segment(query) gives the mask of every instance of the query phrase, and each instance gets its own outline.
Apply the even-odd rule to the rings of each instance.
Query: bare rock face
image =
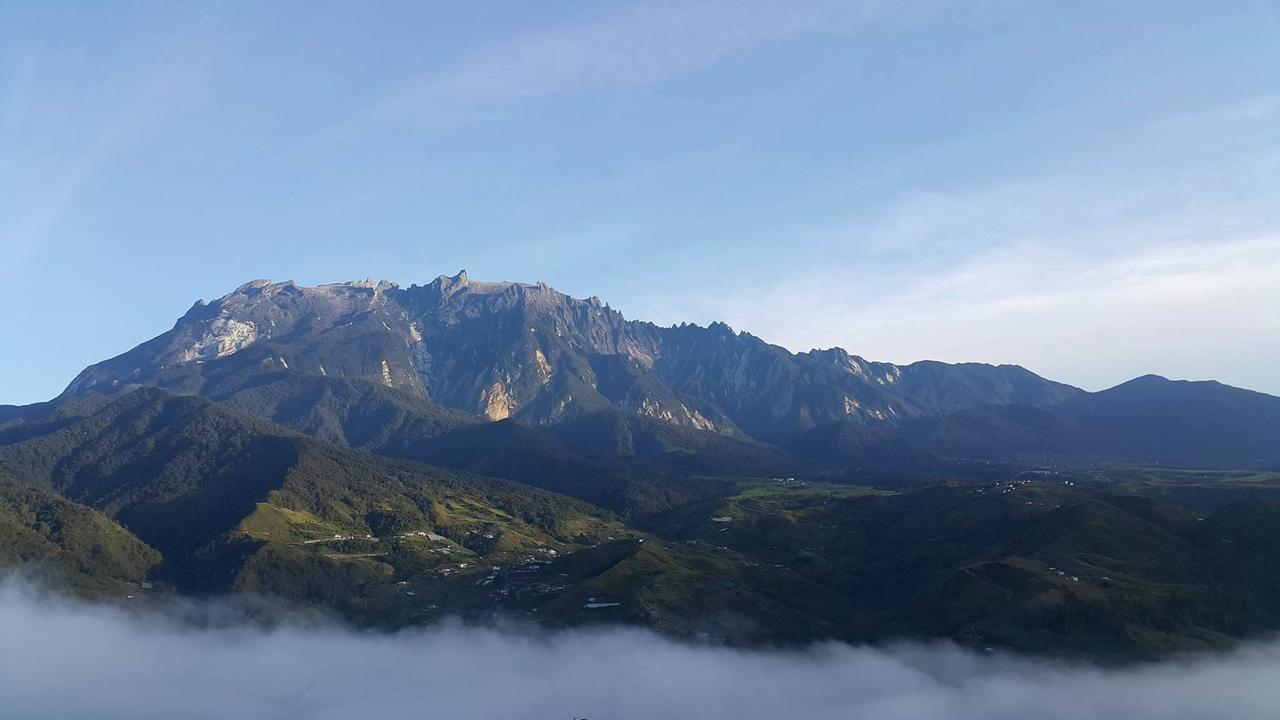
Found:
[[[928,363],[901,366],[867,361],[838,348],[796,354],[720,323],[665,328],[625,318],[596,298],[574,299],[541,283],[476,282],[463,272],[406,288],[376,279],[314,287],[257,279],[210,303],[198,302],[170,330],[122,355],[85,369],[63,395],[116,391],[141,384],[201,394],[213,366],[246,382],[256,374],[292,372],[365,380],[491,419],[514,418],[534,424],[552,424],[612,407],[677,425],[777,443],[834,420],[889,427],[911,419],[989,405],[1020,404],[1050,407],[1082,392],[1044,379],[1016,366]]]

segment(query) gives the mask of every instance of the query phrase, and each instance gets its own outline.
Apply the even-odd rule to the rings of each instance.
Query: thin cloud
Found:
[[[433,70],[372,103],[360,120],[396,118],[411,121],[447,122],[449,118],[484,116],[492,105],[534,98],[564,95],[606,87],[651,85],[705,67],[772,42],[807,33],[846,32],[882,14],[881,3],[867,3],[851,7],[830,3],[783,4],[706,2],[702,3],[643,3],[517,36],[479,51],[455,66]],[[909,8],[896,9],[897,14],[905,14]]]
[[[0,184],[8,194],[0,220],[0,250],[9,261],[0,267],[0,278],[28,272],[29,256],[62,245],[58,233],[66,222],[76,216],[75,207],[102,190],[105,180],[169,118],[201,96],[200,84],[220,61],[211,31],[194,20],[173,29],[174,36],[147,48],[144,61],[111,63],[87,53],[61,54],[48,51],[34,40],[21,39],[9,50],[14,66],[0,82],[8,81],[0,121]],[[64,87],[69,69],[73,76],[88,78],[96,90],[82,98]]]
[[[329,624],[227,622],[228,610],[210,611],[209,603],[178,606],[183,612],[149,613],[57,600],[12,583],[0,590],[0,709],[6,717],[77,719],[226,718],[462,717],[480,719],[609,718],[613,720],[664,718],[759,720],[780,718],[965,719],[1116,717],[1173,720],[1225,717],[1247,720],[1280,717],[1280,694],[1273,681],[1280,668],[1280,644],[1259,644],[1229,655],[1119,669],[1103,669],[968,652],[949,645],[906,645],[877,650],[830,643],[792,652],[739,650],[683,644],[635,629],[607,628],[546,633],[444,625],[392,634],[364,633]]]
[[[1217,109],[1170,118],[1100,141],[1090,152],[1110,159],[1062,162],[1056,173],[995,183],[965,191],[920,190],[906,194],[877,214],[798,232],[787,240],[798,256],[809,252],[815,269],[772,276],[763,282],[687,292],[676,301],[660,296],[639,299],[637,315],[662,322],[717,318],[796,351],[838,345],[869,358],[905,363],[923,359],[1017,363],[1047,376],[1097,390],[1148,372],[1190,379],[1211,379],[1280,394],[1274,369],[1280,362],[1280,296],[1280,216],[1266,190],[1280,180],[1280,150],[1268,133],[1280,108],[1271,95]],[[1199,161],[1206,152],[1216,157],[1210,164]],[[1168,171],[1152,179],[1153,167]]]
[[[1099,389],[1148,372],[1200,380],[1209,367],[1217,380],[1265,391],[1277,392],[1272,371],[1280,362],[1280,317],[1266,309],[1280,307],[1280,236],[1206,244],[1174,244],[1147,248],[1104,259],[1058,247],[1012,246],[991,250],[931,272],[889,275],[874,280],[874,297],[839,268],[782,283],[770,291],[714,301],[715,313],[737,326],[795,350],[830,346],[834,340],[867,357],[903,362],[925,359],[1019,363],[1048,376]]]

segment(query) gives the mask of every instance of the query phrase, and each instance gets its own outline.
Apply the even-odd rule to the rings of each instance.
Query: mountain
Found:
[[[795,354],[724,325],[664,327],[627,319],[595,298],[575,300],[542,284],[472,282],[464,272],[405,290],[382,280],[313,287],[255,280],[211,303],[198,302],[170,331],[122,355],[87,368],[70,384],[63,396],[108,392],[137,385],[154,385],[186,393],[215,394],[216,377],[229,375],[224,362],[252,349],[251,361],[239,357],[238,372],[248,375],[292,370],[333,378],[362,379],[447,407],[497,420],[510,417],[541,426],[614,408],[678,425],[777,444],[825,422],[850,419],[875,426],[990,404],[1052,405],[1081,394],[1080,390],[1045,380],[1019,367],[922,362],[906,366],[869,362],[838,349]]]
[[[867,361],[838,348],[794,353],[722,324],[663,327],[624,318],[597,299],[573,299],[542,284],[472,282],[462,273],[410,288],[372,281],[313,287],[256,280],[211,303],[197,302],[170,331],[80,373],[59,398],[25,407],[0,406],[0,564],[33,568],[81,592],[133,595],[257,593],[323,606],[364,627],[401,627],[455,615],[470,619],[517,618],[552,626],[624,621],[680,636],[735,643],[791,643],[833,638],[857,642],[936,637],[1056,656],[1133,659],[1225,646],[1279,628],[1280,476],[1262,469],[1280,465],[1280,398],[1209,382],[1180,382],[1149,375],[1094,394],[1047,380],[1019,367],[925,362],[901,365]]]
[[[931,473],[947,470],[953,466],[947,458],[940,454],[934,444],[907,437],[898,427],[878,427],[850,421],[835,421],[811,429],[790,442],[787,447],[797,455],[833,466],[849,468],[856,472],[888,472],[899,471],[919,473]]]
[[[1166,464],[1265,466],[1280,463],[1280,398],[1210,383],[1178,383],[1151,376],[1094,394],[1047,380],[1018,366],[921,361],[906,366],[868,361],[839,348],[794,353],[719,323],[665,327],[625,318],[596,298],[575,299],[540,284],[474,282],[464,272],[405,289],[383,280],[310,287],[256,280],[211,303],[197,302],[170,331],[80,373],[52,405],[147,385],[206,398],[327,441],[390,456],[512,475],[522,465],[550,466],[540,444],[559,457],[577,456],[574,465],[639,461],[684,473],[731,474],[746,466],[773,473],[920,471],[944,473],[965,462],[1092,462],[1103,459]],[[443,449],[451,432],[459,438],[502,437],[506,461],[492,461]],[[550,434],[480,428],[497,419],[550,430]],[[29,409],[0,407],[0,426],[22,422]],[[543,457],[524,463],[511,454],[518,446]],[[623,510],[622,494],[592,499]],[[562,490],[578,482],[552,484]]]
[[[1146,375],[1101,392],[1075,398],[1059,410],[1062,415],[1079,425],[1094,429],[1098,436],[1097,449],[1100,454],[1138,458],[1156,458],[1174,462],[1263,465],[1280,457],[1280,398],[1213,382],[1172,381],[1155,375]]]
[[[714,475],[779,475],[805,467],[806,463],[800,458],[781,449],[744,439],[730,437],[673,424],[663,420],[610,408],[550,426],[548,432],[580,451],[595,452],[606,457],[635,458],[686,472]]]

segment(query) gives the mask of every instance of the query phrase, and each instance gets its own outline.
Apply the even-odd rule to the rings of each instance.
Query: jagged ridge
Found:
[[[371,280],[307,288],[292,282],[253,281],[210,303],[198,302],[168,332],[124,354],[86,369],[67,387],[64,397],[114,391],[138,385],[155,385],[183,392],[207,394],[207,366],[223,363],[253,347],[257,372],[300,371],[331,377],[364,379],[452,408],[494,419],[515,418],[533,424],[550,424],[613,408],[723,435],[779,444],[828,422],[847,421],[878,427],[993,404],[1027,404],[1045,408],[1082,394],[1078,389],[1046,380],[1020,367],[922,362],[904,366],[871,362],[838,348],[793,353],[721,323],[665,327],[626,318],[596,298],[574,299],[541,283],[474,282],[463,272],[404,289],[392,282]]]

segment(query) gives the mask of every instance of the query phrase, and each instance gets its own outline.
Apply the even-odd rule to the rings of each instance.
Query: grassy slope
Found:
[[[47,571],[81,592],[120,592],[136,588],[137,583],[145,581],[151,568],[159,562],[160,556],[131,533],[95,511],[68,501],[54,493],[0,478],[0,565],[22,565],[30,571]]]
[[[307,540],[334,536],[397,538],[400,533],[430,530],[480,554],[510,553],[526,548],[570,543],[610,525],[608,513],[580,501],[501,481],[377,457],[331,446],[267,423],[231,413],[201,399],[145,389],[124,396],[87,417],[25,428],[22,439],[0,449],[0,465],[16,476],[102,510],[165,554],[164,576],[189,589],[216,591],[238,583],[294,597],[308,597],[307,588],[291,586],[291,580],[311,574],[286,571],[278,564],[248,562],[259,552],[312,565],[327,549],[303,544]],[[240,578],[245,567],[254,573],[252,582]],[[359,550],[331,555],[370,555]],[[415,553],[405,552],[405,562],[413,563]]]

